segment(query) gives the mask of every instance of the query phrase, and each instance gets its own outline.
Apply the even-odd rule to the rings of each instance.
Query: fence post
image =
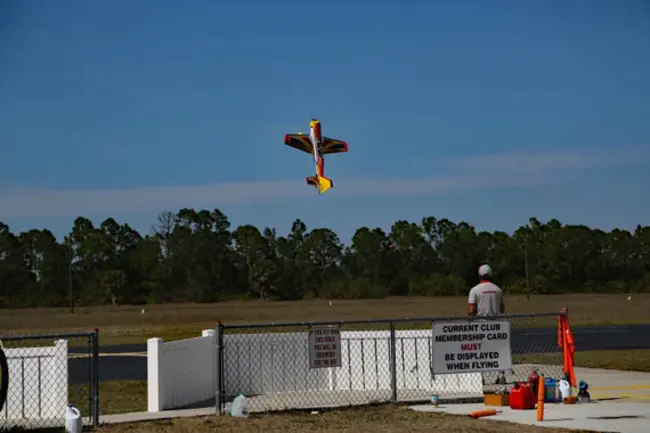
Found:
[[[223,414],[222,410],[223,406],[224,393],[223,384],[223,326],[221,322],[218,322],[216,328],[216,339],[215,337],[216,345],[215,349],[216,351],[216,382],[215,405],[215,410],[217,417]]]
[[[391,398],[392,403],[397,403],[397,385],[396,370],[397,372],[396,363],[397,358],[396,355],[396,337],[395,322],[391,320],[390,323],[390,376]]]
[[[93,428],[99,428],[100,407],[99,362],[99,329],[95,328],[91,338],[93,339],[92,350],[92,358],[91,362],[93,366],[92,389],[93,387]]]
[[[434,318],[431,322],[429,330],[431,331],[431,335],[429,345],[430,349],[429,360],[429,368],[432,381],[435,381],[436,377],[434,367],[434,347],[435,349],[434,327],[436,322]]]
[[[8,362],[1,339],[0,341],[0,411],[4,408],[8,395],[9,376],[8,367]]]

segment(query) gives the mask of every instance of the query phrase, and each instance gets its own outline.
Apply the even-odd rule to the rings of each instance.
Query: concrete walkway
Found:
[[[591,430],[602,433],[616,432],[621,433],[647,433],[650,420],[650,404],[635,402],[602,401],[583,404],[568,405],[560,404],[546,404],[544,421],[536,422],[536,410],[513,410],[508,407],[493,409],[502,410],[497,415],[483,418],[488,420],[503,421],[545,427],[564,428],[580,430]],[[430,405],[422,405],[410,406],[413,410],[425,412],[441,412],[458,415],[467,415],[473,411],[487,409],[484,404],[449,404],[434,408]]]
[[[100,424],[116,424],[138,422],[158,420],[162,419],[181,418],[216,415],[216,411],[214,407],[207,407],[205,408],[175,410],[167,410],[159,412],[140,412],[106,415],[102,415],[100,418]]]
[[[583,380],[590,386],[589,391],[591,395],[592,399],[612,399],[614,398],[650,403],[650,373],[588,368],[575,368],[577,380]]]
[[[588,404],[567,405],[561,404],[545,404],[545,420],[537,423],[535,410],[523,411],[497,407],[489,407],[502,411],[495,416],[484,418],[499,421],[505,421],[545,427],[560,427],[572,429],[593,430],[599,432],[644,433],[650,431],[650,373],[586,368],[576,368],[575,371],[578,381],[583,380],[588,384],[592,402]],[[411,406],[413,410],[432,412],[442,412],[460,415],[467,415],[471,412],[489,408],[483,404],[450,404],[434,408],[429,405],[419,405]]]

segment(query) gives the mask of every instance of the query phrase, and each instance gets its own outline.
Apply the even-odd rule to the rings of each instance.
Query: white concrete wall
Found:
[[[3,349],[7,357],[9,372],[9,379],[8,394],[5,406],[0,413],[0,419],[2,423],[26,419],[60,420],[63,426],[68,400],[68,349],[67,340],[57,340],[53,346],[40,347],[8,348]]]
[[[201,337],[170,342],[166,342],[158,338],[148,339],[148,411],[152,412],[181,407],[214,398],[217,387],[215,330],[204,330]]]
[[[287,333],[224,334],[224,390],[227,397],[243,393],[248,396],[289,392],[390,390],[390,331],[381,331],[345,331],[341,333],[342,366],[338,368],[309,369],[308,332]],[[216,349],[213,337],[201,337],[166,344],[160,339],[149,339],[148,367],[149,411],[156,411],[188,405],[214,397],[217,388],[216,377]],[[419,390],[444,395],[482,393],[482,377],[480,373],[451,374],[431,377],[431,330],[396,331],[396,377],[398,390]]]

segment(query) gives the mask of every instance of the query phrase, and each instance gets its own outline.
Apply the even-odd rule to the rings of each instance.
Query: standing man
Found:
[[[505,306],[502,291],[497,285],[492,282],[492,271],[489,265],[484,264],[479,267],[478,272],[480,282],[470,290],[468,302],[468,313],[470,317],[477,317],[496,316],[505,312]],[[506,379],[503,371],[499,371],[495,384],[506,384]],[[487,372],[481,373],[483,384],[485,386]]]
[[[505,312],[505,306],[502,291],[497,285],[492,282],[492,271],[489,265],[484,264],[479,267],[478,272],[480,280],[479,284],[473,287],[469,292],[468,307],[469,316],[496,316]]]

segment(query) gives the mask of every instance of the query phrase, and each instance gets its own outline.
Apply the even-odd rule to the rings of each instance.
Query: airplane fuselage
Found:
[[[310,123],[310,139],[312,143],[313,149],[313,155],[315,168],[315,172],[317,176],[323,176],[324,161],[320,153],[320,149],[322,145],[322,137],[321,124],[319,120],[313,119]]]

